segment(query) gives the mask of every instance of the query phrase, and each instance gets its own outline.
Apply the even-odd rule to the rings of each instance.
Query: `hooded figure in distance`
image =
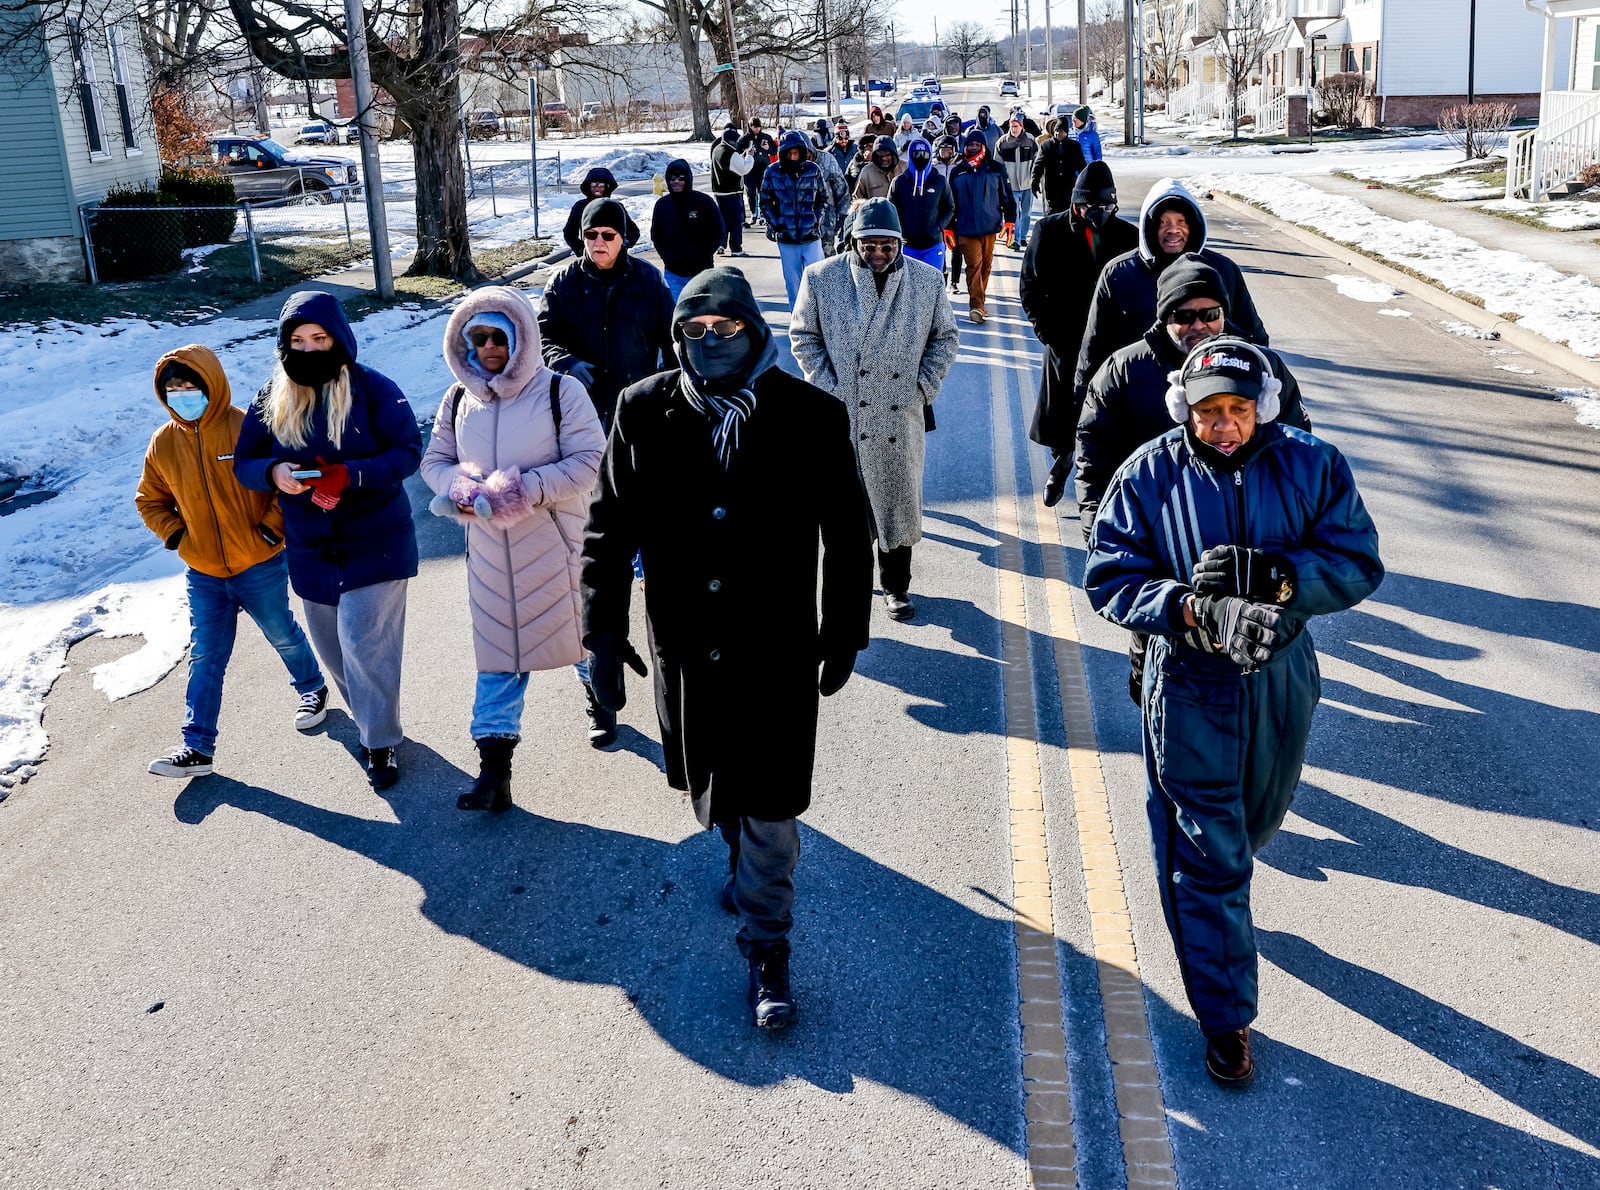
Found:
[[[581,235],[582,217],[588,205],[598,199],[611,197],[619,184],[610,170],[603,167],[594,167],[587,172],[579,189],[580,197],[570,209],[563,232],[563,240],[576,256],[582,255],[583,247]],[[631,216],[626,216],[625,239],[629,249],[637,244],[641,235],[641,231]]]

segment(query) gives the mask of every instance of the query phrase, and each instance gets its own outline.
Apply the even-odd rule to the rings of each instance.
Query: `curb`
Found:
[[[497,278],[487,279],[480,284],[508,284],[528,276],[539,269],[562,261],[572,256],[571,248],[564,246],[509,270]]]
[[[1234,212],[1266,222],[1282,233],[1430,305],[1466,323],[1495,332],[1500,340],[1537,359],[1600,387],[1600,359],[1588,357],[1458,297],[1439,286],[1380,263],[1342,243],[1289,222],[1270,212],[1223,191],[1211,190],[1206,196],[1213,202]]]

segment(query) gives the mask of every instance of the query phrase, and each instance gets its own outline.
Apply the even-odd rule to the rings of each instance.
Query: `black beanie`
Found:
[[[164,389],[172,381],[182,381],[193,385],[209,397],[209,387],[200,374],[181,362],[175,360],[167,362],[157,379],[157,388]]]
[[[1196,253],[1186,253],[1176,257],[1160,275],[1157,287],[1157,315],[1163,323],[1172,311],[1188,300],[1203,297],[1213,299],[1227,311],[1227,292],[1219,272]]]
[[[1110,168],[1103,161],[1097,160],[1087,164],[1079,174],[1071,195],[1071,202],[1075,205],[1112,205],[1117,203],[1115,184]]]
[[[591,200],[585,208],[581,220],[581,228],[586,231],[592,228],[609,228],[625,236],[627,216],[625,210],[620,203],[612,199],[605,198]]]
[[[755,337],[764,341],[769,334],[759,304],[747,279],[738,269],[725,266],[704,271],[694,276],[684,287],[675,306],[673,317],[674,338],[681,338],[681,325],[688,320],[704,315],[713,314],[744,321]]]

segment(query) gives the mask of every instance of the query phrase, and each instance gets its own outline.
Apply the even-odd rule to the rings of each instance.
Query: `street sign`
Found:
[[[711,73],[715,74],[717,73],[733,71],[735,68],[731,62],[726,64],[720,64],[714,67]]]

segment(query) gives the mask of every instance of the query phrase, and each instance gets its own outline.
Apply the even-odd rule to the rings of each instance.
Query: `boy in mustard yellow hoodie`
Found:
[[[247,612],[283,659],[298,699],[294,726],[303,731],[319,725],[326,716],[327,687],[310,645],[289,607],[282,515],[272,494],[249,491],[235,480],[232,460],[244,413],[231,405],[229,384],[218,357],[205,346],[187,345],[163,356],[156,365],[155,391],[170,419],[152,434],[136,498],[137,509],[148,528],[185,562],[191,626],[191,650],[182,748],[149,764],[152,774],[182,778],[211,774],[224,674],[235,642],[238,611]]]

